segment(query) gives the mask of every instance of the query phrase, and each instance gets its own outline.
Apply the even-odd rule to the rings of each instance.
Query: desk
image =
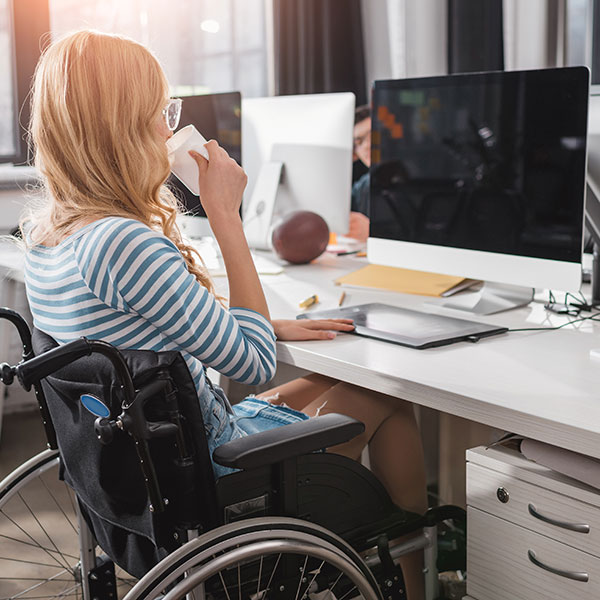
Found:
[[[589,358],[590,349],[600,347],[600,323],[584,322],[558,331],[542,332],[517,332],[482,340],[478,344],[463,343],[424,350],[417,350],[349,334],[342,334],[332,341],[286,342],[277,344],[278,361],[411,401],[418,404],[501,429],[511,431],[600,459],[600,363]],[[318,294],[321,302],[312,308],[316,310],[336,307],[342,289],[333,284],[333,279],[365,264],[363,259],[325,255],[313,264],[287,267],[284,274],[266,276],[262,279],[273,318],[293,318],[299,311],[298,302],[313,294]],[[511,328],[559,325],[567,321],[566,317],[547,314],[540,299],[526,307],[486,317],[482,320]],[[422,310],[424,301],[440,303],[440,299],[369,290],[347,289],[346,305],[377,301]],[[18,249],[1,245],[0,250],[0,278],[11,281],[9,289],[22,279]],[[224,278],[216,278],[217,289],[223,293],[226,285]],[[3,302],[8,301],[5,280]]]
[[[516,332],[482,340],[477,344],[464,343],[424,350],[416,350],[376,340],[345,334],[331,341],[292,342],[278,343],[278,361],[409,400],[418,404],[498,428],[518,433],[600,459],[600,363],[589,358],[589,350],[600,346],[600,323],[585,322],[558,331]],[[321,301],[315,310],[335,307],[342,290],[332,284],[335,278],[362,265],[356,258],[324,256],[316,264],[288,267],[284,277],[262,278],[273,318],[291,317],[299,312],[298,301],[317,292]],[[486,317],[480,320],[512,328],[551,326],[567,322],[565,317],[547,314],[540,299],[526,307]],[[378,301],[423,311],[424,300],[438,304],[443,300],[376,291],[347,289],[346,305]]]

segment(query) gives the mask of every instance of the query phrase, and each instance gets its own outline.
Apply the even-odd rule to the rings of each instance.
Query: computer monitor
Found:
[[[248,176],[248,183],[244,198],[244,227],[249,243],[255,247],[268,247],[270,226],[280,217],[294,210],[309,210],[322,215],[331,230],[342,234],[348,232],[351,195],[353,130],[355,98],[353,92],[242,99],[242,144],[243,166]]]
[[[510,285],[499,290],[500,298],[496,304],[487,285],[479,303],[463,307],[480,314],[489,314],[531,301],[533,287],[575,291],[580,288],[583,235],[589,71],[584,67],[482,73],[375,82],[373,96],[370,237],[368,241],[368,259],[374,263],[449,274]],[[515,286],[526,286],[524,294]]]
[[[180,129],[192,123],[196,128],[207,140],[215,139],[240,166],[242,162],[241,131],[241,94],[237,92],[222,93],[183,97],[180,125]],[[210,227],[199,198],[192,193],[176,177],[171,176],[169,180],[169,186],[181,201],[185,210],[186,214],[178,217],[178,223],[183,232],[189,237],[197,238],[211,235]]]

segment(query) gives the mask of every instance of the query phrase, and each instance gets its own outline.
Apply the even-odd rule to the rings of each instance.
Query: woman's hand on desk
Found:
[[[335,338],[337,332],[350,332],[354,330],[354,325],[352,319],[324,319],[318,320],[301,319],[297,320],[273,320],[272,323],[277,339],[283,341],[322,340]]]

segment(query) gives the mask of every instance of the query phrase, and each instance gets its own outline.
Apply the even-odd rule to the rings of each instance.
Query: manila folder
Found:
[[[341,285],[372,288],[411,294],[415,294],[431,296],[440,296],[464,281],[462,277],[452,276],[379,265],[375,264],[368,265],[335,280],[336,284]]]

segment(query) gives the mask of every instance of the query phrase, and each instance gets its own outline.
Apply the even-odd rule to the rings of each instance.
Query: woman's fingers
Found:
[[[307,319],[298,320],[306,329],[319,330],[324,329],[322,330],[352,331],[355,327],[351,319],[323,319],[317,320]]]
[[[189,150],[189,154],[196,162],[198,166],[200,176],[202,176],[206,171],[208,167],[208,162],[205,157],[193,150]]]
[[[319,340],[332,339],[336,336],[335,332],[328,330],[314,330],[316,329],[301,327],[296,333],[295,339],[299,341],[306,340]]]

